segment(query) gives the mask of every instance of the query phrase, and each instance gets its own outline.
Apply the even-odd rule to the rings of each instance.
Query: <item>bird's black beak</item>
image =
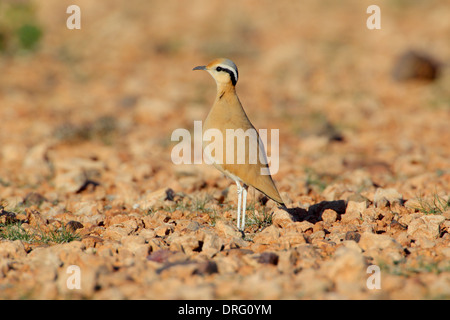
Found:
[[[194,70],[206,70],[206,66],[198,66],[194,68],[192,69]]]

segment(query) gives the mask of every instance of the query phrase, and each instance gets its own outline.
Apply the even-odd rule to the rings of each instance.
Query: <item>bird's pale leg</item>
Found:
[[[242,230],[241,228],[242,232],[245,228],[245,220],[246,208],[247,194],[248,186],[244,184],[243,189],[242,187],[243,194],[243,198],[242,209],[243,209],[241,226]]]
[[[238,200],[237,217],[237,227],[239,231],[240,229],[240,219],[241,207],[242,191],[243,189],[237,180],[236,182],[237,188]]]

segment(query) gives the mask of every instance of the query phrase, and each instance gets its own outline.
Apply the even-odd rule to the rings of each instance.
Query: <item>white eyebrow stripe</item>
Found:
[[[221,68],[226,69],[232,72],[233,72],[236,82],[238,81],[238,75],[236,70],[228,65],[221,64],[217,65],[221,67]]]

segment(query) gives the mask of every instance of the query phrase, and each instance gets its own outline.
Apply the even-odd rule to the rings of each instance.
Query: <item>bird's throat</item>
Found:
[[[233,98],[236,97],[236,93],[235,88],[234,86],[230,84],[225,84],[227,85],[218,85],[217,88],[217,92],[216,101],[224,100],[228,100]]]

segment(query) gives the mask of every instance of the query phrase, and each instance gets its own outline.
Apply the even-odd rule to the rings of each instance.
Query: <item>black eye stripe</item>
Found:
[[[237,81],[237,79],[235,77],[235,73],[231,70],[226,68],[218,67],[217,66],[216,71],[221,72],[219,71],[227,72],[229,74],[233,85],[236,85]]]

